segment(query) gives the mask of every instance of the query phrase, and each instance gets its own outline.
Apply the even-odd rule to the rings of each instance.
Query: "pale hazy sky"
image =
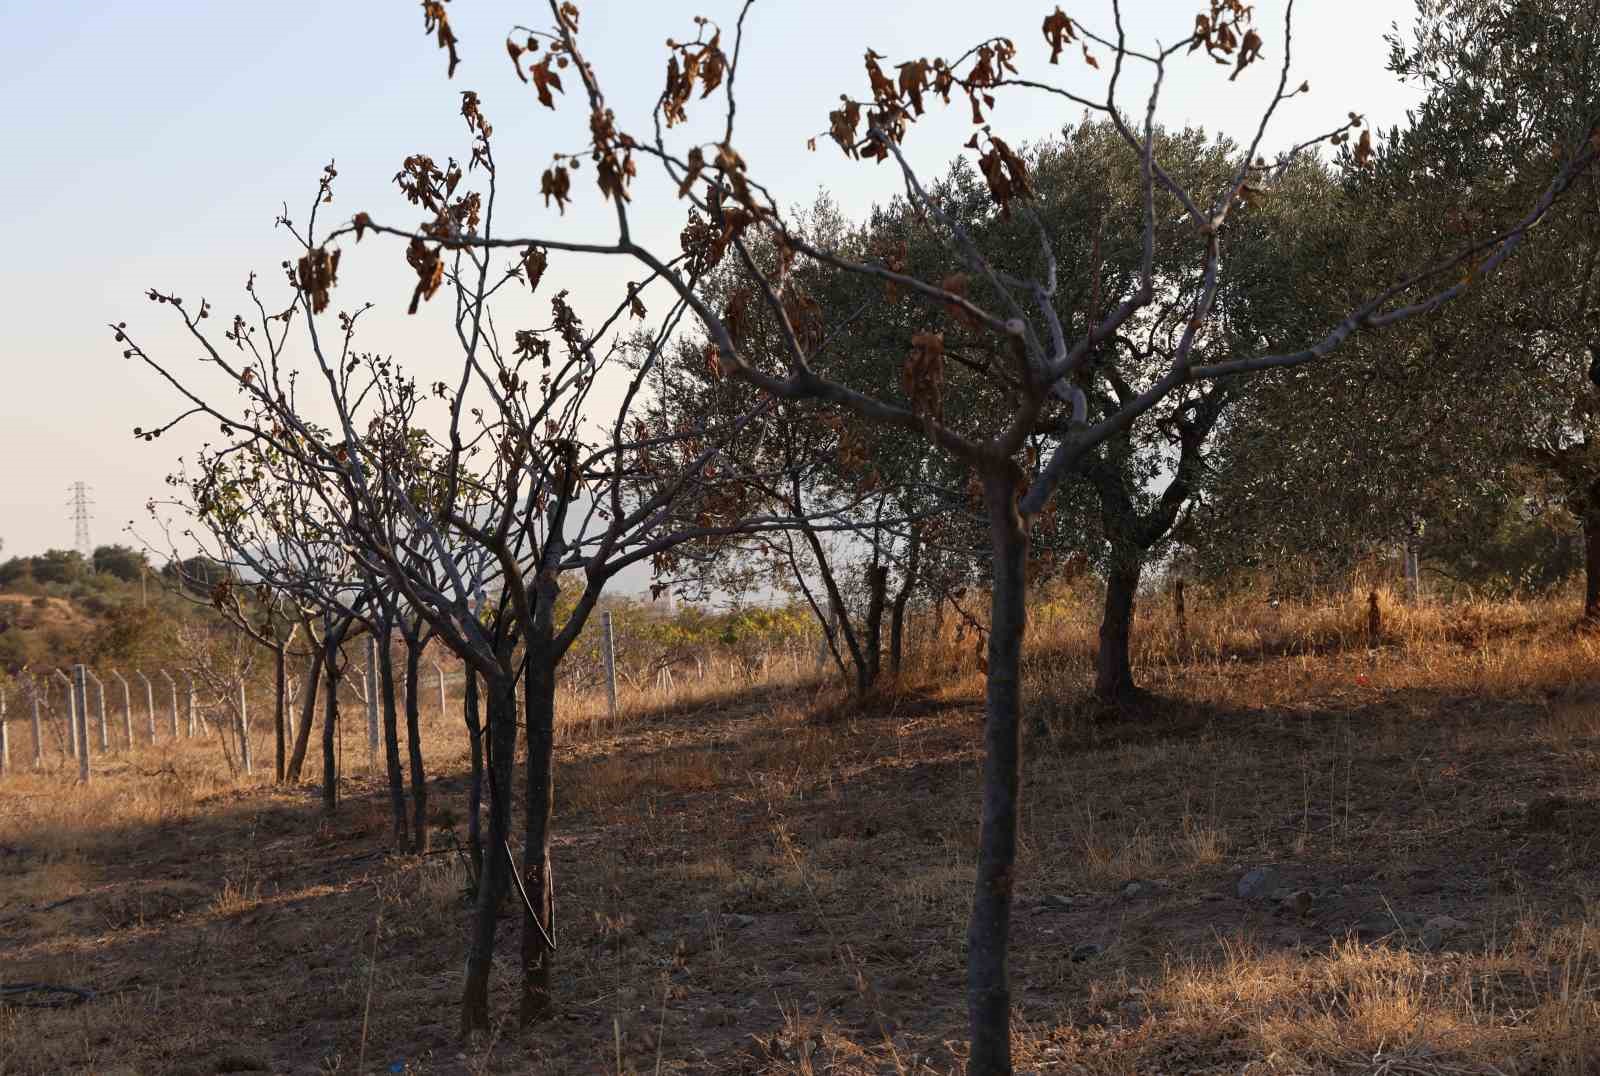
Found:
[[[571,97],[552,115],[516,79],[501,43],[512,24],[549,25],[548,9],[537,0],[455,0],[449,5],[464,59],[452,83],[412,0],[114,3],[1,1],[0,61],[8,87],[0,134],[7,158],[0,179],[12,216],[8,256],[1,262],[0,531],[5,556],[73,545],[67,487],[79,479],[93,486],[95,543],[118,541],[183,453],[210,432],[197,426],[146,445],[130,432],[177,414],[175,396],[144,367],[123,360],[104,325],[126,319],[147,346],[184,366],[194,351],[173,329],[172,312],[142,299],[149,286],[214,303],[218,331],[241,305],[243,280],[254,269],[268,288],[281,289],[278,263],[293,252],[287,236],[272,227],[282,201],[300,223],[322,166],[335,157],[340,175],[332,212],[412,226],[421,220],[389,183],[405,154],[467,157],[458,91],[477,90],[495,127],[502,182],[499,234],[534,234],[554,217],[537,198],[537,178],[553,151],[581,149],[586,109]],[[1025,0],[759,0],[747,21],[736,144],[756,176],[789,202],[807,202],[824,186],[853,215],[897,190],[892,170],[846,161],[826,140],[816,154],[804,149],[844,91],[865,95],[861,53],[869,45],[895,62],[918,55],[957,54],[984,35],[1008,34],[1019,44],[1022,71],[1094,95],[1102,79],[1069,50],[1053,69],[1038,26],[1055,1]],[[1264,145],[1268,151],[1331,126],[1353,109],[1387,129],[1416,95],[1385,73],[1384,31],[1411,18],[1411,0],[1300,0],[1295,13],[1294,80],[1309,79],[1314,92],[1289,104]],[[730,0],[590,0],[582,3],[582,39],[624,130],[646,131],[665,65],[665,38],[690,36],[695,13],[718,19],[731,32],[738,5]],[[365,345],[391,353],[426,380],[452,366],[442,308],[410,320],[403,315],[410,288],[398,248],[368,241],[345,250],[335,308],[377,302]],[[1283,0],[1256,0],[1265,59],[1234,82],[1197,55],[1171,72],[1159,117],[1243,137],[1254,127],[1282,56]],[[616,262],[554,257],[540,295],[527,304],[528,323],[547,321],[551,285],[570,288],[581,310],[597,315],[634,268]],[[1077,109],[1035,94],[1017,94],[997,112],[995,131],[1017,143],[1077,121]],[[1186,32],[1202,0],[1123,0],[1131,41],[1175,40]],[[912,161],[930,175],[956,154],[970,127],[960,105],[919,125],[907,143]],[[635,230],[674,248],[683,212],[643,161]],[[609,221],[583,171],[561,229],[571,236],[610,239]],[[1090,0],[1062,5],[1072,17],[1109,30],[1109,2]]]

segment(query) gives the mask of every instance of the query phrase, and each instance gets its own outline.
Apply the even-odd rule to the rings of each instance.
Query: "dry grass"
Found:
[[[320,818],[314,789],[232,778],[215,739],[164,743],[102,758],[87,789],[61,764],[0,778],[0,933],[5,977],[91,985],[99,997],[73,1011],[0,1010],[0,1072],[353,1072],[363,1051],[368,1072],[949,1073],[961,1066],[963,949],[974,852],[981,684],[969,640],[946,644],[897,690],[859,705],[794,677],[753,685],[716,677],[625,698],[614,722],[600,698],[562,699],[557,848],[560,1019],[525,1034],[509,1023],[471,1044],[454,1038],[454,1013],[470,878],[446,836],[433,857],[384,855],[388,814],[355,727],[344,744],[349,797],[333,820]],[[1027,675],[1030,744],[1012,962],[1019,1067],[1043,1073],[1579,1073],[1600,1070],[1600,710],[1595,639],[1572,630],[1571,601],[1404,606],[1385,594],[1385,638],[1369,645],[1364,590],[1315,606],[1238,599],[1213,606],[1191,588],[1185,640],[1160,597],[1142,606],[1136,664],[1151,698],[1118,712],[1085,699],[1095,614],[1081,602],[1053,601],[1035,613]],[[438,826],[462,833],[464,740],[453,712],[424,722]],[[1304,903],[1239,899],[1234,882],[1250,867],[1271,866]],[[510,1020],[517,939],[507,917],[496,999]]]

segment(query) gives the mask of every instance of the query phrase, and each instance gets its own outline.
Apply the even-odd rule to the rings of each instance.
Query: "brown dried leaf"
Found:
[[[423,0],[422,6],[424,10],[425,22],[425,33],[434,33],[439,47],[448,50],[448,66],[447,77],[453,77],[454,72],[460,61],[456,46],[458,42],[450,26],[448,16],[443,5],[449,0]]]
[[[556,164],[543,172],[541,179],[541,192],[544,197],[546,206],[550,205],[550,200],[554,198],[559,210],[563,215],[566,202],[570,200],[570,175],[568,169]]]
[[[1053,13],[1044,19],[1042,30],[1045,38],[1051,47],[1050,63],[1057,64],[1065,44],[1076,39],[1073,21],[1057,6]]]
[[[331,289],[335,286],[340,253],[337,249],[330,254],[324,247],[318,247],[308,252],[298,260],[296,274],[298,287],[311,298],[313,314],[323,312],[328,306]]]
[[[522,267],[525,279],[531,291],[536,290],[548,265],[548,254],[546,250],[537,246],[529,246],[522,259]]]

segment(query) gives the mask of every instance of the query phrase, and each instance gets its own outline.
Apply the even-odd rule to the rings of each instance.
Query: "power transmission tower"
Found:
[[[89,488],[86,483],[79,481],[73,484],[70,490],[71,497],[70,504],[75,530],[74,546],[86,560],[92,559],[93,547],[89,529],[89,522],[92,517],[91,509],[94,504],[89,495]]]

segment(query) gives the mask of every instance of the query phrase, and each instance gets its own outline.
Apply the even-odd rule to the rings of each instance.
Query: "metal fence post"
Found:
[[[78,752],[79,780],[87,785],[90,779],[87,719],[87,667],[81,664],[74,665],[73,692],[73,723],[76,733]]]
[[[611,611],[603,611],[602,616],[602,645],[608,695],[608,706],[609,718],[614,722],[617,717],[617,698],[613,619]]]
[[[32,704],[32,728],[34,744],[34,765],[36,769],[43,766],[42,720],[40,711],[41,703],[38,681],[34,680],[32,684],[31,700]]]
[[[71,757],[77,758],[79,753],[77,733],[75,689],[73,679],[59,669],[54,669],[52,674],[60,679],[66,684],[69,751]]]
[[[153,690],[153,684],[145,673],[141,670],[135,670],[136,674],[145,686],[150,740],[153,745],[156,741],[157,735],[155,710]]]
[[[175,741],[179,735],[179,712],[177,688],[176,682],[165,669],[157,671],[168,682],[171,693],[171,734]]]
[[[121,685],[123,697],[125,734],[128,748],[132,749],[134,745],[134,735],[131,714],[131,696],[129,686],[125,678],[115,668],[108,671]]]
[[[85,665],[85,672],[88,679],[95,685],[99,714],[99,728],[102,754],[109,751],[109,740],[105,701],[104,683]]]

